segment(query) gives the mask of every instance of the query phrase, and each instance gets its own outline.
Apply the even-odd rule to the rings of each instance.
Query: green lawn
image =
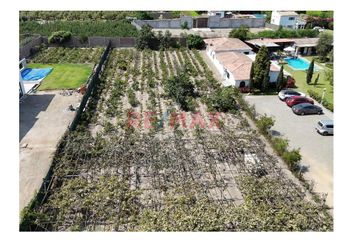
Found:
[[[298,90],[304,92],[305,94],[309,94],[306,92],[310,89],[322,95],[323,89],[326,88],[326,93],[324,98],[329,102],[333,104],[333,86],[330,85],[329,82],[324,80],[325,78],[325,70],[330,69],[316,62],[315,61],[315,65],[319,65],[322,69],[319,70],[314,72],[312,80],[312,82],[309,86],[306,82],[306,72],[304,71],[295,71],[290,67],[286,64],[284,64],[284,70],[288,72],[295,78],[296,82],[296,86]],[[320,77],[317,85],[313,85],[313,83],[316,78],[318,73],[320,73]],[[311,61],[313,57],[306,57],[307,60]]]
[[[53,71],[42,81],[40,86],[38,90],[48,90],[69,89],[75,89],[79,87],[86,82],[88,78],[92,71],[93,65],[91,64],[42,64],[34,63],[27,66],[33,68],[44,68],[53,67]]]

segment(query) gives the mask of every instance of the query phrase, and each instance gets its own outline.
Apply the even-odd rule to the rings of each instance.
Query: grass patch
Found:
[[[303,92],[308,95],[307,91],[312,90],[316,92],[321,95],[322,95],[323,89],[326,88],[326,93],[324,99],[326,99],[329,103],[333,104],[333,88],[328,81],[325,81],[325,70],[333,70],[329,68],[327,68],[323,65],[316,62],[316,65],[321,66],[319,67],[323,68],[318,71],[314,72],[311,84],[309,86],[306,82],[306,72],[301,70],[294,70],[286,64],[284,64],[284,70],[288,72],[295,78],[296,82],[296,87],[297,87],[299,91]],[[317,85],[313,85],[318,73],[320,73],[319,81],[318,81]],[[311,61],[313,57],[304,57],[309,61]]]
[[[38,90],[48,90],[69,89],[75,89],[79,87],[86,82],[88,78],[92,71],[93,65],[91,64],[50,64],[42,64],[35,63],[27,65],[31,68],[44,68],[53,67],[53,71],[43,80]]]

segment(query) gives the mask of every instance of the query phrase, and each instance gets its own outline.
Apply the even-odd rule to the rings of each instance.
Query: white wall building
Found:
[[[300,15],[293,11],[272,11],[271,20],[271,24],[272,24],[289,28],[294,29],[301,29],[305,27],[306,22],[298,16]]]

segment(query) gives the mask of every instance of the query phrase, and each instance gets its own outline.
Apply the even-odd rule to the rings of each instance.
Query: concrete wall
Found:
[[[208,16],[208,28],[237,28],[242,25],[246,25],[250,28],[259,28],[265,26],[265,18],[220,18],[220,16]],[[182,23],[187,22],[189,28],[193,28],[193,17],[188,16],[184,16],[178,19],[170,19],[148,20],[133,20],[131,23],[139,29],[144,25],[149,25],[154,28],[161,28],[180,29]]]
[[[21,59],[29,57],[31,54],[31,49],[32,49],[37,46],[38,46],[43,43],[43,41],[41,36],[38,36],[31,41],[24,45],[25,46],[20,47],[19,57],[20,61]]]
[[[181,29],[181,24],[185,22],[185,20],[188,24],[188,27],[191,28],[193,23],[192,17],[185,16],[177,19],[168,19],[148,20],[133,20],[132,23],[135,26],[139,26],[136,28],[140,29],[142,25],[148,25],[152,27],[152,28],[163,29],[168,29],[166,28],[175,29]]]

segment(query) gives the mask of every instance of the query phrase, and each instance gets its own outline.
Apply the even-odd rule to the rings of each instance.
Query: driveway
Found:
[[[287,106],[285,102],[280,101],[277,96],[246,96],[245,98],[252,106],[254,103],[257,113],[262,114],[266,114],[275,118],[275,124],[273,129],[283,137],[289,139],[289,148],[299,148],[302,156],[302,164],[308,168],[308,170],[304,175],[305,179],[314,181],[314,191],[322,193],[327,193],[327,204],[331,207],[333,207],[333,136],[322,136],[316,132],[315,127],[316,123],[322,119],[333,119],[333,113],[325,109],[323,115],[311,115],[299,116],[293,113],[290,107]]]
[[[52,157],[56,150],[57,145],[75,116],[75,112],[68,110],[69,105],[78,106],[82,98],[80,94],[75,92],[69,96],[64,96],[60,95],[60,91],[41,91],[37,93],[29,95],[20,104],[19,134],[20,148],[19,176],[20,204],[20,211],[26,206],[35,195],[35,192],[39,190],[45,176],[46,176],[52,162]]]

